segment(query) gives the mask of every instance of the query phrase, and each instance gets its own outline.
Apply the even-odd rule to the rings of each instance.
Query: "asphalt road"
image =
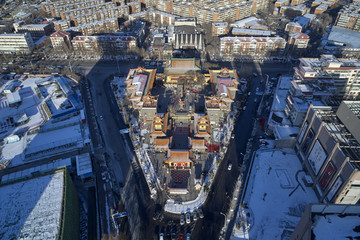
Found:
[[[107,202],[110,206],[114,206],[118,200],[116,197],[121,195],[126,210],[128,214],[131,236],[132,239],[146,239],[147,234],[151,231],[147,226],[147,222],[151,221],[150,213],[151,209],[154,204],[150,199],[150,194],[148,190],[144,176],[134,171],[133,166],[130,162],[134,155],[131,142],[128,136],[120,134],[120,130],[126,127],[122,117],[119,113],[119,110],[111,89],[108,77],[117,70],[117,65],[115,69],[111,66],[101,64],[93,66],[86,64],[76,65],[75,69],[79,72],[85,73],[90,83],[91,87],[96,118],[96,121],[101,131],[101,138],[103,142],[103,150],[105,157],[106,164],[110,173],[113,186],[111,190]],[[122,73],[127,73],[132,66],[124,63],[121,67]],[[107,228],[102,228],[105,234],[114,234],[113,230],[106,232]],[[98,194],[104,194],[104,190],[99,187]],[[114,186],[124,186],[119,191]],[[102,222],[106,222],[103,218]],[[106,214],[101,217],[106,217]],[[96,160],[101,161],[101,159]]]
[[[197,222],[191,236],[194,239],[219,239],[220,232],[225,222],[225,217],[220,213],[226,213],[229,209],[229,203],[232,197],[235,183],[240,172],[240,168],[243,162],[243,155],[240,153],[245,153],[247,142],[251,136],[251,132],[256,119],[256,113],[261,97],[255,94],[257,86],[260,90],[264,90],[265,85],[265,81],[260,82],[261,77],[265,78],[265,74],[269,74],[270,78],[276,76],[279,74],[288,74],[291,65],[277,65],[271,64],[264,67],[257,65],[252,65],[246,64],[252,68],[252,70],[260,76],[253,79],[250,90],[251,94],[247,99],[246,104],[246,110],[241,113],[235,124],[234,130],[235,138],[231,140],[226,154],[223,161],[220,166],[210,193],[203,207],[205,216],[205,218]],[[227,168],[229,162],[231,162],[233,166],[230,172]],[[241,68],[239,66],[238,71],[241,78]],[[256,97],[257,101],[255,103],[254,101]]]

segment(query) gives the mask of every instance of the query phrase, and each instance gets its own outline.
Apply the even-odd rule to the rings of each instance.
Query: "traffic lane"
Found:
[[[110,78],[108,78],[108,79],[104,81],[103,87],[109,104],[110,104],[110,110],[113,116],[116,120],[116,123],[119,129],[123,129],[127,127],[125,123],[123,118],[120,113],[120,109],[117,102],[114,94],[112,90],[111,85]]]

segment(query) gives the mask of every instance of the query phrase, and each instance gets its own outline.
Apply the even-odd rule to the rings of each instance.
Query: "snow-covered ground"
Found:
[[[247,235],[235,227],[232,239],[281,239],[284,231],[292,232],[299,221],[306,207],[310,203],[317,203],[318,200],[312,188],[306,187],[302,182],[302,178],[305,174],[302,170],[301,164],[293,149],[264,149],[256,152],[254,163],[251,173],[250,179],[244,200],[244,204],[249,208],[244,210],[248,215],[244,217],[242,213],[242,220],[250,224],[250,229]],[[296,188],[299,183],[302,185]]]
[[[20,182],[0,187],[0,239],[56,239],[59,233],[61,221],[61,215],[63,195],[64,172],[57,173],[43,176]]]

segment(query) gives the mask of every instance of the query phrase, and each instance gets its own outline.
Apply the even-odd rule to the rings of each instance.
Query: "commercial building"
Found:
[[[325,43],[322,48],[323,51],[329,53],[334,54],[335,56],[347,58],[360,58],[360,41],[357,40],[360,38],[360,32],[337,26],[333,26],[328,36],[327,41],[324,41]]]
[[[360,122],[360,101],[343,101],[338,109],[330,107],[315,107],[311,105],[309,108],[298,135],[295,150],[304,168],[312,180],[307,182],[312,185],[320,201],[325,203],[348,204],[358,204],[360,197],[360,167],[359,163],[360,157],[360,134],[359,130]]]
[[[0,235],[5,239],[10,239],[14,237],[33,239],[37,238],[46,239],[80,239],[79,226],[79,202],[74,185],[66,169],[59,169],[59,170],[47,172],[35,172],[31,175],[13,182],[9,182],[0,186],[1,193],[0,198],[2,205],[0,209]]]
[[[335,26],[343,27],[352,30],[360,32],[360,4],[358,4],[352,3],[342,8],[339,12],[337,18],[335,22]]]
[[[221,37],[220,40],[220,52],[222,56],[240,56],[261,57],[280,56],[285,54],[286,46],[286,39],[279,37]]]
[[[34,39],[38,39],[44,36],[49,36],[54,30],[54,28],[53,23],[39,24],[32,24],[24,25],[16,23],[13,25],[16,33],[30,33],[32,38]]]
[[[35,47],[35,45],[31,36],[28,32],[23,34],[0,34],[0,51],[2,54],[31,53]]]
[[[310,204],[306,209],[291,236],[290,240],[301,240],[320,239],[324,239],[329,238],[329,233],[335,239],[357,238],[358,232],[356,230],[358,227],[358,221],[360,213],[360,205],[334,204]]]

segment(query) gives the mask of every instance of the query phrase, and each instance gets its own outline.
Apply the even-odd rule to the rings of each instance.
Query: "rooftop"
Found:
[[[65,171],[55,173],[30,179],[3,186],[0,186],[0,200],[1,204],[0,213],[0,235],[2,239],[56,239],[60,234],[62,210]]]
[[[360,144],[355,138],[351,132],[345,127],[343,122],[339,118],[336,113],[336,109],[329,107],[314,107],[314,110],[319,118],[321,119],[332,138],[338,143],[340,148],[344,154],[350,158],[350,162],[360,170]],[[358,112],[358,117],[360,116],[358,110],[359,104],[355,104],[353,109]]]
[[[301,179],[305,174],[304,172],[296,173],[303,168],[293,149],[271,150],[257,151],[255,155],[254,164],[251,171],[250,181],[247,188],[244,202],[251,211],[250,217],[246,217],[246,221],[251,223],[248,239],[280,239],[284,229],[294,229],[301,217],[306,207],[310,203],[316,203],[318,200],[312,188],[300,183],[301,188],[296,187],[298,184],[297,179]],[[241,237],[239,230],[235,226],[235,236]]]

